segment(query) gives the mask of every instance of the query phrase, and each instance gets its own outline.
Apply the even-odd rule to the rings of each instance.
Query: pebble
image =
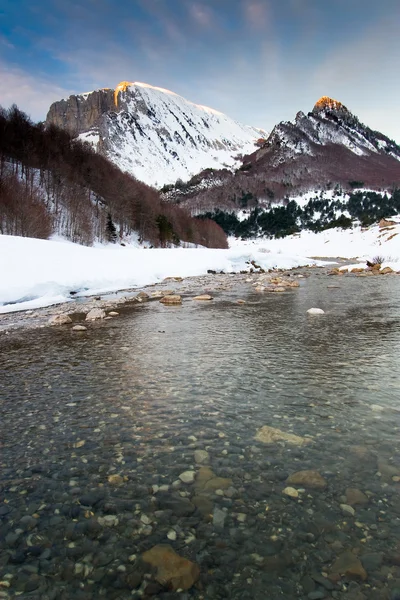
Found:
[[[299,493],[295,488],[291,487],[287,487],[282,490],[282,493],[288,496],[293,498],[297,498],[299,497]]]
[[[195,479],[195,471],[185,471],[179,475],[179,478],[182,482],[187,484],[194,483]]]
[[[340,507],[343,514],[348,515],[354,516],[355,514],[355,509],[349,505],[345,504],[340,504]]]

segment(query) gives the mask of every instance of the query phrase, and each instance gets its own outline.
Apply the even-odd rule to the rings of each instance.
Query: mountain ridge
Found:
[[[210,211],[220,208],[234,210],[242,208],[249,202],[251,207],[258,203],[268,205],[271,201],[279,201],[315,189],[329,189],[338,186],[344,189],[351,189],[351,182],[358,182],[370,189],[391,189],[400,186],[400,146],[383,134],[367,127],[342,103],[325,96],[318,100],[313,109],[307,115],[300,110],[293,121],[283,121],[277,124],[258,149],[244,157],[242,166],[233,174],[226,171],[208,172],[198,175],[183,188],[176,186],[165,195],[168,200],[182,203],[193,212]]]
[[[180,179],[187,179],[204,169],[240,166],[241,155],[254,151],[256,141],[266,133],[262,130],[240,124],[217,110],[192,102],[169,90],[144,83],[123,81],[114,89],[106,88],[83,94],[70,96],[67,100],[61,100],[51,105],[46,120],[47,125],[53,124],[69,131],[72,135],[89,142],[121,168],[147,184],[159,187]]]

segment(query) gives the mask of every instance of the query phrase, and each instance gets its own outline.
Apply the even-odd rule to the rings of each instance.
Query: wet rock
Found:
[[[374,553],[366,553],[360,557],[362,564],[364,568],[367,572],[378,571],[382,565],[384,556],[383,552],[378,552]]]
[[[194,453],[194,457],[196,464],[208,464],[210,460],[210,456],[208,452],[204,450],[196,450]]]
[[[197,564],[176,554],[172,547],[168,545],[156,545],[142,555],[143,561],[156,569],[156,573],[155,578],[158,583],[175,591],[179,589],[184,590],[189,590],[198,579],[200,574],[200,570]]]
[[[87,321],[104,319],[106,316],[106,314],[104,310],[100,308],[93,308],[87,313],[86,318]]]
[[[326,480],[322,477],[318,471],[314,470],[306,470],[302,471],[299,471],[290,475],[286,481],[289,484],[295,485],[299,485],[303,486],[307,488],[320,489],[324,489],[327,485]]]
[[[345,504],[340,504],[340,508],[343,514],[347,516],[348,515],[353,516],[355,515],[355,511],[353,507],[349,505]]]
[[[164,304],[165,305],[181,305],[182,303],[182,299],[180,295],[174,295],[176,294],[172,295],[167,295],[160,299],[160,302]]]
[[[50,317],[50,318],[48,322],[50,325],[61,325],[68,324],[72,323],[72,320],[70,316],[66,314],[60,314]]]
[[[187,498],[183,498],[178,495],[173,494],[173,495],[164,496],[162,495],[157,496],[160,506],[163,509],[171,510],[173,514],[179,517],[190,516],[195,510],[195,505]]]
[[[348,505],[352,506],[359,505],[363,505],[368,504],[369,501],[367,496],[360,490],[356,488],[347,488],[345,493],[346,497],[346,501]]]
[[[270,556],[265,556],[263,566],[266,571],[279,572],[277,573],[284,572],[292,563],[292,558],[289,553],[284,553],[280,555]]]
[[[227,516],[227,515],[226,511],[222,510],[217,507],[215,507],[213,513],[213,519],[212,523],[215,528],[220,530],[224,528],[225,520]]]
[[[82,325],[75,325],[72,327],[72,331],[87,331],[87,327],[86,327]]]
[[[108,314],[109,316],[114,317],[119,316],[119,312],[115,311],[110,311]]]
[[[325,314],[325,311],[319,308],[311,308],[307,310],[307,313],[311,315],[320,315]]]
[[[195,471],[185,471],[179,475],[179,479],[184,483],[189,484],[194,482],[195,478]]]
[[[115,515],[106,515],[103,517],[98,517],[98,523],[103,526],[108,527],[113,527],[118,525],[119,521],[118,517]]]
[[[339,556],[334,563],[331,568],[330,572],[333,574],[337,574],[354,580],[365,581],[367,578],[367,573],[362,564],[359,558],[349,551],[346,551]]]
[[[288,496],[293,498],[297,498],[299,497],[299,493],[295,488],[291,487],[285,487],[287,488],[283,489],[282,493]]]
[[[262,426],[256,433],[255,438],[256,440],[266,444],[274,444],[280,441],[285,441],[293,445],[302,446],[310,443],[311,439],[302,437],[289,433],[287,433],[279,429],[268,426]]]
[[[113,474],[113,475],[108,476],[108,482],[112,485],[119,486],[123,484],[124,483],[124,479],[121,475],[117,474]]]
[[[197,301],[208,301],[213,300],[213,297],[211,295],[205,294],[201,294],[203,295],[199,295],[192,298],[192,300]]]
[[[192,498],[192,502],[196,507],[199,511],[203,517],[206,517],[210,519],[213,511],[213,502],[207,496],[203,495],[197,495]]]
[[[196,476],[196,480],[195,485],[197,491],[208,492],[214,492],[219,489],[223,490],[228,488],[232,486],[232,480],[227,478],[218,477],[209,467],[201,467],[198,472]]]

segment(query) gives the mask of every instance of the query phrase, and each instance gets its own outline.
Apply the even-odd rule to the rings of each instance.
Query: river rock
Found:
[[[160,299],[160,303],[162,303],[165,305],[181,305],[182,303],[182,299],[180,295],[172,294],[174,295],[167,295]]]
[[[187,498],[182,497],[177,494],[165,495],[163,494],[158,496],[158,500],[160,508],[164,510],[171,510],[175,516],[179,517],[188,516],[192,514],[195,510],[195,505]]]
[[[192,300],[197,301],[208,301],[213,300],[213,297],[211,295],[205,294],[201,294],[203,295],[199,295],[192,298]]]
[[[87,331],[87,327],[86,327],[82,325],[74,325],[72,328],[73,331]]]
[[[162,585],[167,587],[173,591],[190,589],[198,579],[200,574],[200,570],[197,564],[176,554],[172,547],[168,545],[162,545],[160,544],[153,547],[142,555],[143,561],[156,569],[155,579]]]
[[[185,471],[179,475],[179,479],[184,483],[185,483],[189,484],[194,482],[195,478],[195,472],[193,471]]]
[[[336,560],[332,566],[330,571],[332,574],[336,574],[343,575],[350,579],[365,581],[367,578],[367,573],[358,557],[351,552],[350,551],[346,551],[339,556]]]
[[[201,467],[197,473],[195,486],[197,491],[200,491],[206,493],[210,493],[220,489],[223,490],[229,488],[232,484],[232,480],[227,478],[218,477],[209,467]]]
[[[282,493],[288,496],[293,498],[297,498],[299,497],[299,493],[295,488],[291,487],[285,487],[287,488],[283,489]]]
[[[68,324],[72,323],[72,320],[70,316],[66,314],[59,314],[51,317],[48,322],[51,325],[61,325]]]
[[[355,514],[355,510],[352,506],[345,504],[340,504],[340,508],[343,514],[346,515],[354,516]]]
[[[112,485],[116,485],[118,486],[123,484],[124,482],[124,480],[122,476],[117,474],[113,474],[108,477],[108,482]]]
[[[296,472],[289,476],[286,481],[289,484],[300,485],[306,487],[306,488],[323,489],[327,486],[326,480],[322,477],[318,471],[314,470],[305,470]]]
[[[119,312],[115,311],[110,311],[108,314],[109,316],[114,317],[119,316]]]
[[[106,314],[104,310],[100,308],[93,308],[87,313],[86,318],[87,321],[104,319],[106,316]]]
[[[356,488],[347,488],[345,493],[346,497],[346,501],[348,505],[352,506],[359,505],[363,505],[368,504],[369,501],[367,496],[360,490]]]
[[[213,509],[213,503],[208,496],[204,495],[197,495],[192,498],[192,503],[194,504],[201,514],[206,520],[210,520],[212,515]]]
[[[311,308],[307,310],[307,313],[311,315],[320,315],[325,314],[325,311],[319,308]]]
[[[210,456],[208,452],[204,450],[196,450],[194,453],[194,457],[196,464],[205,464],[209,463],[210,459]]]
[[[302,446],[310,443],[312,441],[308,438],[301,437],[290,433],[287,433],[279,429],[268,426],[262,426],[256,433],[255,438],[256,440],[266,444],[273,444],[280,441],[285,441],[293,445]]]

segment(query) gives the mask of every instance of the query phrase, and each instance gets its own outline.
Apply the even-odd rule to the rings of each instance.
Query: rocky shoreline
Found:
[[[266,274],[256,266],[248,273],[230,274],[218,273],[210,273],[206,275],[184,278],[171,276],[158,283],[141,288],[125,290],[93,297],[80,297],[65,303],[37,309],[8,313],[0,315],[0,335],[23,329],[34,329],[58,325],[68,325],[77,332],[77,327],[90,327],[92,323],[112,319],[127,311],[149,302],[159,302],[166,298],[164,305],[173,304],[184,305],[189,301],[228,300],[245,304],[246,300],[240,297],[250,293],[283,292],[299,287],[299,281],[317,271],[321,274],[328,274],[328,267],[303,267],[290,270],[275,270]],[[172,296],[179,297],[176,301],[167,301]]]

